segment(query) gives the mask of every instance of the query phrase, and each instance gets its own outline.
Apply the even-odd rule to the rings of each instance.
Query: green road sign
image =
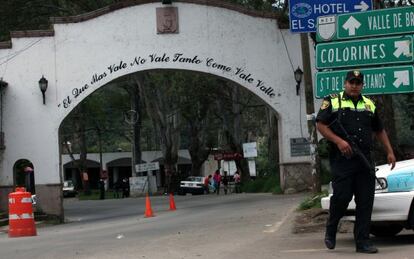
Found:
[[[349,38],[373,36],[396,34],[414,33],[414,7],[406,7],[404,8],[392,8],[372,11],[361,13],[342,15],[338,16],[338,39],[345,39]]]
[[[382,38],[358,40],[341,42],[325,43],[318,44],[316,48],[316,68],[321,69],[340,67],[355,67],[388,64],[406,63],[414,61],[413,50],[413,40],[412,36],[401,36],[399,37],[386,37]]]
[[[319,17],[317,23],[317,41],[326,41],[375,36],[399,34],[409,34],[414,33],[414,7],[410,6],[411,7],[396,8],[392,8],[355,13],[344,14],[336,16],[331,16]]]
[[[390,94],[414,92],[414,71],[413,66],[397,66],[395,67],[369,68],[360,70],[364,75],[364,85],[362,93],[367,95]],[[332,93],[337,93],[343,90],[346,73],[350,70],[343,70],[341,71],[317,72],[315,80],[315,92],[316,98],[322,98]]]

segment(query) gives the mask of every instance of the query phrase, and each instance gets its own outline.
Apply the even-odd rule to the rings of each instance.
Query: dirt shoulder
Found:
[[[327,219],[328,219],[328,212],[320,208],[314,208],[310,209],[301,211],[297,211],[295,218],[292,232],[295,234],[306,233],[311,233],[324,232]],[[339,227],[339,233],[348,233],[353,231],[353,223],[341,221]]]

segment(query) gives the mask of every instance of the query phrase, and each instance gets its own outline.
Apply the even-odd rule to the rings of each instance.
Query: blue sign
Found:
[[[397,170],[389,175],[387,178],[388,186],[388,191],[391,192],[412,191],[414,190],[414,169],[409,167],[405,168],[400,169],[402,170]]]
[[[316,32],[317,21],[317,17],[322,16],[335,14],[339,14],[359,12],[363,12],[372,9],[372,0],[291,0],[289,4],[290,30],[297,33],[304,32]]]

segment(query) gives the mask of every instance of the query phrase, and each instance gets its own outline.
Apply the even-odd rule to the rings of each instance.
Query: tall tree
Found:
[[[161,148],[164,159],[164,169],[171,171],[175,171],[178,158],[178,151],[180,143],[180,134],[179,111],[175,105],[177,100],[173,94],[171,87],[171,78],[164,74],[156,74],[156,72],[143,72],[141,73],[133,74],[132,77],[136,84],[146,109],[147,113],[153,122],[154,127],[156,132],[160,138],[161,142]]]
[[[207,159],[213,147],[213,136],[215,136],[217,129],[216,122],[211,114],[212,109],[214,108],[213,104],[216,96],[215,94],[217,85],[217,80],[208,75],[198,74],[191,72],[176,72],[173,76],[175,83],[175,89],[180,97],[179,100],[178,107],[181,112],[182,117],[188,128],[189,141],[188,148],[191,158],[192,164],[191,175],[200,175],[202,165]]]

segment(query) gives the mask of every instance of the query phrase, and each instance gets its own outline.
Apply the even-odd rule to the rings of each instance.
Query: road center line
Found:
[[[284,253],[298,253],[315,252],[326,251],[327,249],[325,248],[323,249],[305,249],[289,250],[282,250],[279,252]]]

